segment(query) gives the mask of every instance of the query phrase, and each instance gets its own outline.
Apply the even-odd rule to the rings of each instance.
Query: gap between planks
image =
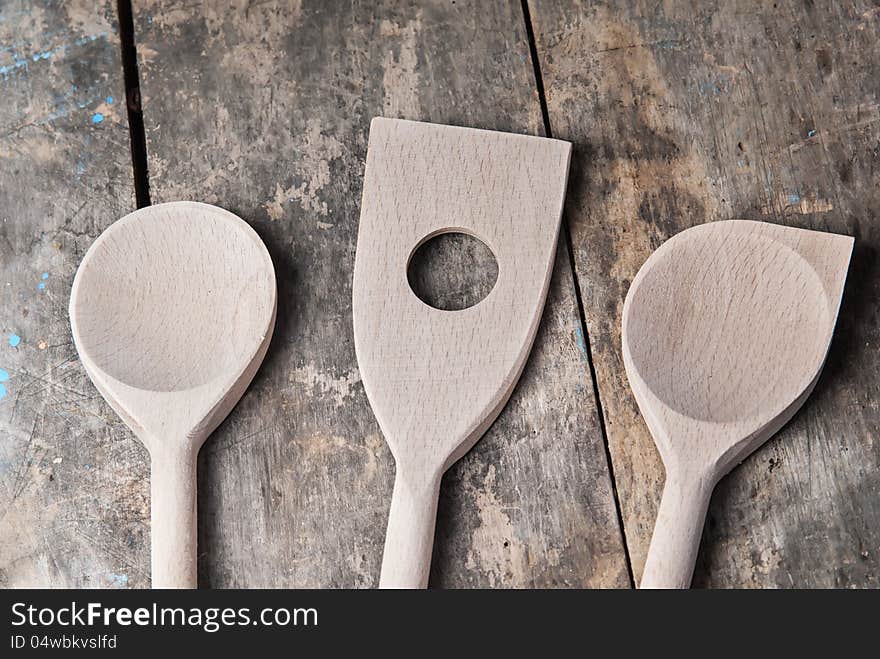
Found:
[[[595,369],[579,280],[576,274],[574,253],[567,213],[563,210],[561,228],[569,263],[569,267],[584,345],[602,439],[615,508],[615,513],[621,535],[628,578],[631,588],[635,588],[635,582],[626,533],[618,491],[605,421],[605,417]],[[546,137],[553,138],[548,108],[535,36],[532,23],[528,0],[521,0],[523,17],[540,107]]]
[[[130,147],[137,209],[151,205],[149,183],[145,130],[141,103],[137,53],[135,39],[133,15],[131,0],[117,0],[117,15],[119,30],[121,55],[130,141]]]

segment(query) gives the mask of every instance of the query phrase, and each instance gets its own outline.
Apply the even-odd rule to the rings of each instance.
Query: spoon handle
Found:
[[[196,453],[184,450],[155,453],[151,459],[151,556],[152,588],[162,588],[193,589],[197,587],[197,520]]]
[[[388,521],[379,586],[383,589],[415,589],[427,587],[432,553],[441,475],[427,475],[416,470],[403,470],[398,462]]]
[[[640,585],[642,589],[656,588],[677,589],[689,588],[691,582],[709,502],[715,484],[711,479],[693,476],[683,476],[667,469],[667,476],[657,517]]]

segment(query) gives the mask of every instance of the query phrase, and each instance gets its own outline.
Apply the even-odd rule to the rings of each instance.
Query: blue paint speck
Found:
[[[79,38],[72,43],[77,46],[92,42],[100,38],[106,37],[106,31],[96,35],[92,35]]]
[[[38,285],[38,289],[41,290],[45,290],[46,285],[45,284],[44,282],[40,282]]]
[[[0,369],[0,382],[5,382],[9,380],[10,378],[9,373],[5,370],[1,368]]]
[[[1,400],[6,397],[7,393],[7,391],[6,387],[2,384],[0,384],[0,400]]]
[[[77,176],[81,176],[85,171],[86,170],[86,166],[84,162],[80,161],[78,161],[76,165],[76,170]]]
[[[95,113],[94,115],[93,113],[91,120],[93,124],[97,124],[101,123],[104,119],[104,115],[101,113]]]
[[[788,199],[789,203],[794,204],[795,204],[799,203],[801,198],[799,194],[795,193],[788,195]]]
[[[113,104],[114,102],[114,97],[112,96],[107,96],[106,99],[105,98],[107,104]]]
[[[715,95],[720,95],[722,92],[722,90],[716,83],[709,81],[705,82],[701,82],[699,86],[699,90],[701,94],[713,93]]]
[[[43,280],[47,280],[49,277],[49,273],[47,272],[43,272],[41,276],[42,281]]]
[[[21,337],[16,334],[12,334],[9,338],[8,342],[9,342],[10,347],[16,348],[21,342]]]
[[[47,60],[52,56],[53,52],[52,50],[49,50],[41,52],[35,53],[32,56],[32,60],[35,62],[41,60]]]
[[[119,574],[109,573],[108,575],[111,581],[110,586],[112,588],[123,588],[127,587],[129,579],[127,575],[123,574]]]
[[[807,138],[815,136],[817,131],[814,129],[810,129],[807,135],[809,137]]]
[[[11,72],[13,73],[22,67],[26,72],[28,69],[28,62],[27,58],[21,59],[13,52],[13,63],[8,65],[0,66],[0,73],[5,81]]]
[[[586,346],[583,331],[581,327],[577,327],[575,331],[575,335],[577,346],[580,352],[581,352],[582,358],[586,358]]]

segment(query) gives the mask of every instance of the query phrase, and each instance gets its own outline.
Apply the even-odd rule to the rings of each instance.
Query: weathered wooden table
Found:
[[[684,228],[710,220],[739,217],[852,234],[857,241],[839,324],[823,376],[810,400],[782,432],[721,482],[713,498],[694,580],[696,587],[880,586],[880,98],[880,8],[865,0],[815,2],[568,2],[549,0],[478,2],[176,2],[169,0],[113,1],[5,0],[0,12],[0,586],[144,587],[149,585],[149,479],[147,453],[97,394],[77,360],[67,320],[67,297],[78,261],[100,231],[139,204],[189,198],[215,203],[242,215],[263,237],[278,267],[279,323],[266,362],[243,400],[203,449],[199,462],[200,584],[215,587],[367,587],[376,585],[394,466],[363,393],[351,338],[351,281],[369,120],[380,115],[559,137],[575,143],[565,220],[549,301],[532,356],[510,402],[484,439],[444,479],[431,585],[447,587],[629,587],[640,578],[663,480],[662,466],[627,386],[620,353],[619,316],[628,283],[653,248]],[[460,274],[453,262],[439,278],[455,286]]]

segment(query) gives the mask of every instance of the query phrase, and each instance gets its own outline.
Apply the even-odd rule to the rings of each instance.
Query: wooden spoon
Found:
[[[276,308],[276,286],[273,264],[263,242],[246,222],[223,209],[195,202],[174,202],[143,208],[113,223],[89,248],[75,276],[70,301],[70,315],[74,340],[84,368],[102,395],[149,450],[151,459],[152,584],[154,588],[195,588],[197,583],[196,460],[201,445],[241,397],[266,353],[274,327]]]
[[[634,279],[624,303],[622,327],[623,358],[631,387],[665,465],[666,483],[641,583],[642,588],[687,588],[690,584],[710,496],[718,480],[775,433],[791,418],[815,386],[825,360],[837,316],[853,244],[851,237],[740,220],[709,223],[686,230],[666,242],[646,261]]]
[[[368,398],[397,464],[379,587],[425,588],[428,579],[441,474],[474,445],[502,410],[518,379],[536,334],[552,272],[570,155],[569,142],[471,129],[378,118],[371,125],[353,285],[354,339],[360,371]],[[407,266],[415,250],[431,237],[450,231],[469,233],[484,242],[493,252],[499,267],[497,283],[485,299],[468,309],[442,312],[423,303],[408,286]]]

